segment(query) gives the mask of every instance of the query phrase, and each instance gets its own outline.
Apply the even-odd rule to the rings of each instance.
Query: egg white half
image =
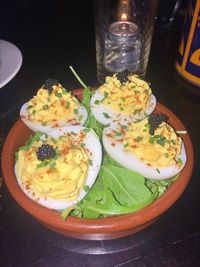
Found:
[[[98,101],[101,102],[104,97],[100,92],[98,88],[92,97],[90,102],[91,110],[93,115],[96,119],[99,122],[104,125],[108,125],[112,123],[117,121],[123,123],[132,122],[136,122],[143,119],[144,118],[152,113],[155,108],[156,104],[156,99],[154,95],[152,94],[150,98],[150,102],[148,107],[144,110],[139,113],[135,114],[126,115],[119,112],[117,112],[107,105],[105,105],[102,103],[97,104],[94,102]]]
[[[61,210],[67,208],[76,204],[85,197],[89,190],[85,190],[84,188],[86,185],[88,189],[91,189],[96,179],[101,165],[102,157],[102,150],[101,145],[99,140],[93,132],[89,131],[86,136],[83,142],[85,145],[84,147],[89,159],[93,163],[88,165],[88,170],[85,179],[84,185],[80,191],[78,196],[75,200],[71,201],[62,200],[54,199],[49,197],[45,197],[37,195],[37,193],[27,189],[22,182],[16,170],[16,163],[14,169],[17,181],[24,193],[30,198],[35,201],[39,204],[47,208],[57,210]],[[69,133],[73,132],[75,137],[74,142],[78,139],[82,132],[87,128],[80,126],[68,126],[62,128],[51,131],[51,132],[47,134],[56,139],[57,138],[65,133]]]
[[[84,125],[85,121],[86,122],[88,115],[87,110],[80,104],[78,108],[76,109],[78,110],[77,114],[73,114],[73,116],[67,117],[63,120],[59,120],[52,122],[48,122],[48,124],[46,125],[42,125],[42,123],[38,121],[36,121],[30,120],[29,115],[28,103],[26,103],[21,107],[20,112],[20,116],[21,118],[28,128],[35,132],[40,131],[45,133],[49,133],[51,131],[55,129],[64,127],[70,125]]]
[[[146,178],[158,180],[167,179],[172,177],[179,173],[183,168],[185,166],[186,160],[186,152],[185,147],[183,141],[182,143],[181,152],[179,156],[178,154],[177,161],[179,157],[182,161],[182,167],[178,167],[177,165],[166,167],[159,167],[159,168],[147,166],[144,162],[137,158],[133,153],[125,151],[123,145],[123,143],[119,141],[121,140],[122,136],[112,136],[112,139],[110,134],[113,130],[117,131],[118,128],[118,124],[112,124],[111,126],[104,129],[102,138],[103,142],[103,145],[107,153],[119,164],[124,167],[128,169],[136,172],[142,175]]]

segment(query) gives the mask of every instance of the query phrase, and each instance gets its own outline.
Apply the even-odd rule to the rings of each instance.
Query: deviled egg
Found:
[[[152,113],[156,105],[156,99],[151,90],[151,89],[146,81],[140,79],[137,75],[132,75],[127,71],[123,71],[125,72],[115,74],[112,76],[106,77],[106,81],[103,85],[98,88],[92,97],[90,102],[92,114],[93,114],[97,121],[104,125],[108,125],[114,121],[127,122],[135,122],[144,118],[148,115]]]
[[[102,157],[102,151],[100,141],[93,132],[86,128],[81,126],[69,126],[51,131],[48,135],[38,132],[32,137],[25,146],[20,147],[17,153],[17,159],[14,168],[18,183],[26,195],[41,205],[51,209],[60,210],[73,206],[81,200],[88,192],[94,183],[98,174],[100,168]]]
[[[174,176],[182,170],[186,162],[186,153],[183,141],[176,133],[174,129],[165,121],[166,117],[161,114],[151,114],[150,116],[139,122],[126,125],[117,124],[113,124],[109,127],[105,128],[103,134],[103,144],[106,151],[117,163],[126,168],[134,171],[142,175],[146,178],[155,179],[166,179]]]
[[[69,125],[83,125],[87,119],[88,114],[85,108],[81,105],[76,97],[72,95],[72,93],[63,88],[61,84],[54,80],[48,79],[42,87],[38,90],[37,94],[21,107],[20,114],[22,120],[31,130],[35,131],[48,132],[56,128],[60,128]]]

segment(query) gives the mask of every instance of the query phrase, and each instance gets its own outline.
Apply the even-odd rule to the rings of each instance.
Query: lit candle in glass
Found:
[[[117,72],[120,72],[127,69],[131,72],[139,75],[144,78],[146,73],[149,56],[151,45],[158,0],[144,0],[140,1],[132,0],[95,0],[95,22],[96,44],[97,74],[98,80],[101,84],[105,81],[105,77],[112,75]]]
[[[130,15],[129,1],[124,0],[120,9],[119,7],[120,20],[117,21],[110,24],[108,28],[108,33],[105,39],[105,46],[104,63],[107,70],[113,73],[119,72],[127,69],[131,72],[134,72],[138,67],[140,56],[141,44],[141,40],[140,33],[138,25],[130,20],[131,16]]]

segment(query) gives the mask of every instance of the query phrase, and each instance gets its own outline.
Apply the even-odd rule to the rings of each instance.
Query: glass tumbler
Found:
[[[144,78],[146,73],[147,66],[151,45],[155,19],[156,12],[157,10],[158,0],[95,0],[95,13],[96,49],[97,75],[99,83],[104,83],[105,77],[121,71],[127,70],[131,72],[139,75]]]

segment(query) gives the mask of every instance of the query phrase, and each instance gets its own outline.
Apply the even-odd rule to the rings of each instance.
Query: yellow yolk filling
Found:
[[[85,151],[81,146],[74,148],[68,137],[64,137],[59,139],[55,145],[50,138],[47,143],[51,145],[55,148],[59,148],[58,156],[55,160],[51,159],[49,164],[43,167],[38,167],[42,162],[38,160],[36,152],[38,148],[42,145],[42,141],[38,141],[33,144],[31,148],[27,151],[22,150],[18,152],[18,159],[16,162],[16,169],[18,177],[22,180],[22,184],[25,186],[26,190],[32,192],[33,195],[38,197],[42,196],[46,198],[51,198],[59,200],[66,200],[68,201],[77,199],[78,195],[84,184],[84,183],[88,168],[88,157]]]
[[[29,119],[33,120],[34,121],[39,121],[44,123],[53,122],[60,120],[64,120],[66,116],[69,118],[73,118],[75,113],[76,114],[77,114],[77,110],[79,106],[78,100],[68,92],[59,84],[60,85],[54,86],[53,85],[53,90],[51,93],[47,90],[43,88],[40,88],[37,93],[37,95],[32,98],[28,103]]]
[[[150,102],[151,90],[148,84],[144,81],[140,79],[133,75],[128,77],[129,80],[126,82],[121,84],[121,82],[117,79],[116,74],[111,77],[106,77],[106,82],[99,88],[100,92],[104,97],[102,103],[109,106],[114,110],[121,113],[129,115],[130,114],[135,114],[138,112],[144,111],[148,106]]]
[[[154,167],[164,167],[173,166],[177,164],[183,164],[177,161],[177,155],[179,155],[181,151],[181,147],[182,143],[181,138],[177,136],[176,132],[174,130],[168,123],[162,122],[158,128],[154,130],[154,135],[150,135],[148,127],[148,119],[144,119],[144,120],[134,124],[131,124],[125,134],[125,138],[123,140],[124,150],[128,152],[132,152],[139,159],[143,161],[148,165]]]

